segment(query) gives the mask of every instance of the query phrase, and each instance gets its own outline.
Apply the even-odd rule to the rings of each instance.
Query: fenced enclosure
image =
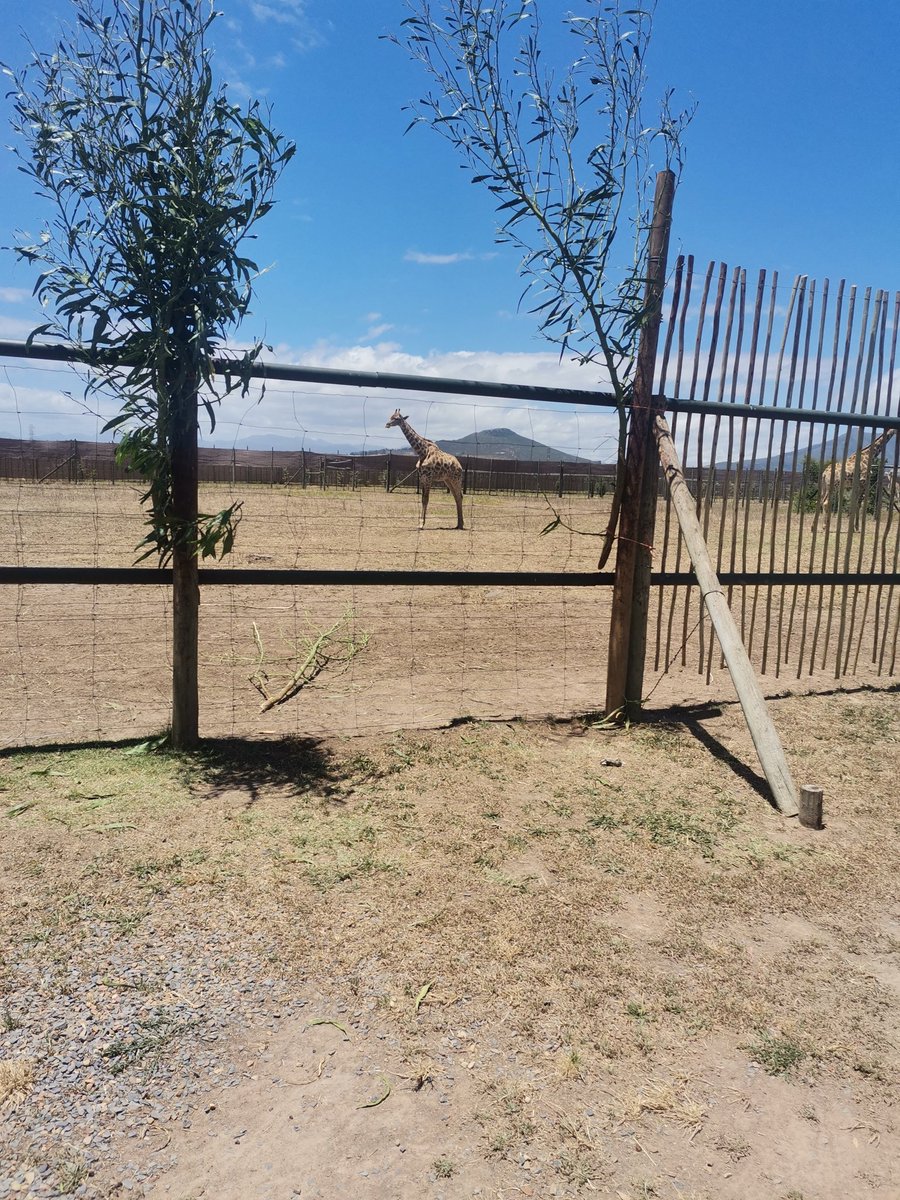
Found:
[[[613,456],[612,419],[604,397],[521,388],[495,397],[432,380],[352,379],[271,366],[262,410],[256,394],[221,415],[219,434],[232,445],[200,450],[210,477],[200,486],[203,512],[244,502],[234,555],[201,575],[201,728],[204,735],[345,732],[433,725],[464,718],[564,715],[602,708],[613,572],[596,573],[598,536],[609,518],[612,465],[596,463],[598,448]],[[763,679],[815,688],[892,679],[898,672],[900,523],[895,368],[898,298],[761,274],[751,295],[743,271],[713,264],[701,275],[683,258],[670,279],[657,375],[707,539],[753,662]],[[0,504],[3,738],[5,745],[151,735],[168,721],[171,668],[170,600],[166,577],[148,564],[132,571],[141,525],[138,480],[116,475],[109,444],[97,446],[105,412],[78,410],[75,377],[20,355],[6,363]],[[652,704],[732,695],[666,498],[657,509],[645,694]],[[446,431],[511,424],[583,462],[495,463],[468,469],[465,531],[452,530],[450,498],[434,494],[426,530],[419,531],[412,457],[390,450],[384,420],[397,403],[405,403],[426,434],[442,442]],[[273,679],[288,671],[304,641],[347,613],[349,627],[372,634],[369,646],[344,670],[264,715],[249,679],[258,662],[255,623]],[[268,431],[355,446],[355,453],[239,449],[266,407],[280,417]],[[32,459],[63,419],[79,436]],[[556,513],[563,519],[552,533],[541,535]]]
[[[690,471],[697,508],[710,547],[749,652],[763,675],[804,677],[828,670],[835,680],[856,673],[864,662],[878,675],[897,672],[900,542],[900,441],[895,378],[900,294],[817,282],[802,276],[782,285],[777,273],[758,272],[755,288],[748,289],[745,270],[711,262],[699,278],[689,256],[676,262],[669,296],[665,341],[658,365],[656,390],[673,399],[672,429]],[[656,592],[654,665],[688,657],[686,633],[698,622],[693,661],[709,678],[716,653],[694,589],[673,587]],[[680,572],[687,559],[668,505],[655,542],[660,570]],[[735,576],[767,574],[765,586],[741,584]],[[678,412],[679,398],[696,403],[695,411]]]
[[[418,489],[413,452],[393,452],[358,454],[331,454],[300,449],[296,451],[201,447],[198,453],[198,476],[201,483],[280,486],[293,485],[302,488],[382,489],[387,492]],[[615,484],[615,466],[610,464],[461,455],[464,492],[493,494],[510,493],[604,496]],[[116,443],[69,440],[23,440],[0,437],[0,479],[20,479],[38,483],[55,482],[81,483],[99,481],[114,483],[139,482],[141,476],[116,458]]]

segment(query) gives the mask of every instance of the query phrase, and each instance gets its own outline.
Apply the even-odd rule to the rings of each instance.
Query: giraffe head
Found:
[[[402,422],[408,420],[408,417],[403,416],[399,408],[397,408],[386,424],[385,428],[390,428],[398,425]]]

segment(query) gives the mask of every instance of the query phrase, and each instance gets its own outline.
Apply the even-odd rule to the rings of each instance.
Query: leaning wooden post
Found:
[[[675,185],[675,173],[667,169],[658,174],[648,248],[648,266],[643,305],[644,321],[639,346],[633,390],[622,502],[619,524],[607,670],[606,714],[637,715],[641,702],[649,597],[650,562],[655,519],[655,495],[645,504],[642,499],[649,473],[653,480],[658,469],[653,449],[651,425],[654,409],[662,410],[664,403],[653,398],[653,386]],[[653,459],[648,471],[647,459]]]
[[[686,483],[676,449],[664,414],[656,414],[653,429],[673,504],[698,583],[744,713],[761,764],[779,810],[784,816],[797,816],[798,798],[780,739],[769,714],[764,697],[710,558],[696,510],[695,502]]]

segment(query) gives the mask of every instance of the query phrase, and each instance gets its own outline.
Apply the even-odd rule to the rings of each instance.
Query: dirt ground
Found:
[[[327,735],[438,727],[453,720],[576,715],[604,707],[611,588],[428,587],[207,587],[201,608],[201,723],[203,736]],[[163,587],[0,587],[0,746],[150,736],[169,720],[171,677],[170,597]],[[413,493],[246,487],[239,495],[222,486],[203,489],[201,508],[214,512],[241,498],[244,515],[228,567],[594,571],[599,540],[562,527],[541,536],[554,513],[540,496],[467,496],[465,531],[456,531],[452,500],[436,491],[425,531],[418,530],[418,500]],[[846,614],[836,597],[820,588],[770,588],[734,592],[733,605],[768,693],[832,689],[838,676],[857,684],[876,683],[896,672],[900,611],[895,588],[848,589]],[[136,487],[109,484],[43,485],[0,481],[0,561],[8,564],[130,566],[142,531]],[[733,689],[697,607],[696,588],[652,595],[645,693],[651,708],[732,698]],[[349,612],[348,629],[370,635],[368,646],[344,671],[333,670],[289,704],[263,714],[250,678],[260,667],[260,644],[273,693],[289,679],[310,642]],[[572,528],[595,532],[606,523],[609,499],[549,498]],[[756,569],[758,538],[771,532],[769,519],[757,503],[747,515],[749,567]],[[685,569],[677,554],[662,508],[655,567]],[[730,538],[719,539],[713,512],[709,537],[728,561]],[[876,552],[874,531],[868,531],[867,557]]]
[[[775,815],[730,684],[694,611],[652,609],[646,722],[611,731],[589,715],[602,708],[610,592],[604,588],[204,589],[201,623],[203,752],[183,760],[135,743],[165,728],[169,702],[169,598],[157,588],[4,587],[0,600],[2,982],[9,995],[23,963],[41,980],[40,1001],[65,1006],[72,964],[96,974],[95,1036],[116,1040],[107,1014],[119,984],[89,958],[107,942],[136,990],[135,1013],[191,1005],[202,1032],[160,1040],[124,1074],[143,1134],[129,1138],[121,1121],[109,1153],[88,1160],[85,1140],[68,1146],[59,1194],[229,1200],[567,1197],[590,1192],[625,1200],[829,1200],[900,1195],[898,809],[900,698],[889,673],[900,621],[893,590],[855,596],[843,619],[816,590],[761,590],[756,614],[752,659],[762,667],[761,625],[773,630],[763,682],[796,779],[825,787],[827,827],[816,833]],[[259,489],[248,493],[233,566],[592,570],[597,542],[564,529],[540,536],[551,515],[542,498],[467,497],[465,532],[454,531],[447,498],[434,497],[428,530],[418,531],[415,496]],[[1,484],[0,561],[22,564],[128,566],[141,531],[133,490],[108,486],[42,487]],[[307,641],[349,609],[347,628],[371,635],[365,652],[287,705],[263,714],[249,676],[263,664],[273,688],[286,679]],[[224,1033],[204,1042],[205,992],[179,994],[149,968],[186,939],[215,986]],[[2,1101],[8,1119],[23,1123],[59,1048],[41,1042]],[[602,528],[606,501],[565,500],[562,510],[576,528]],[[0,1005],[0,1067],[17,1059],[5,1050],[24,1014]],[[115,1085],[104,1051],[88,1067],[99,1094]],[[268,973],[278,984],[247,1016],[241,1005]],[[822,619],[813,672],[799,642]],[[29,1159],[0,1196],[28,1194]],[[223,487],[203,495],[206,508],[232,499]]]
[[[155,1099],[166,1112],[189,1085],[198,1088],[190,1121],[158,1119],[145,1137],[120,1137],[83,1179],[105,1197],[144,1193],[158,1200],[318,1200],[601,1195],[626,1200],[887,1200],[899,1194],[900,910],[897,893],[900,702],[894,687],[779,699],[771,707],[799,779],[825,788],[826,828],[815,832],[778,816],[768,804],[739,707],[728,704],[671,709],[625,731],[575,722],[468,722],[442,730],[341,737],[211,743],[191,761],[118,747],[8,752],[0,765],[4,812],[0,865],[6,963],[37,955],[52,980],[96,928],[115,928],[117,952],[145,969],[146,1005],[175,1003],[150,977],[147,938],[193,940],[199,960],[215,944],[222,981],[239,993],[272,972],[278,981],[258,1020],[234,1019],[226,1036],[196,1059],[216,1068],[167,1081]],[[135,1085],[151,1089],[161,1065],[183,1048],[176,1040],[128,1068]],[[220,939],[263,955],[249,972],[234,969]],[[27,1116],[28,1090],[14,1101]],[[233,1067],[231,1088],[216,1083]]]

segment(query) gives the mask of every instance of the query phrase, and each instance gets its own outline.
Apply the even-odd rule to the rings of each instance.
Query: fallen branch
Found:
[[[368,646],[370,634],[364,632],[357,635],[352,634],[339,638],[335,636],[340,628],[354,619],[353,609],[348,609],[330,628],[307,641],[303,651],[306,657],[277,694],[272,695],[269,690],[269,676],[265,669],[265,652],[258,626],[253,621],[253,635],[259,656],[256,670],[248,679],[264,699],[259,711],[263,713],[289,700],[310,684],[330,666],[337,665],[342,669],[346,669],[354,657]]]

